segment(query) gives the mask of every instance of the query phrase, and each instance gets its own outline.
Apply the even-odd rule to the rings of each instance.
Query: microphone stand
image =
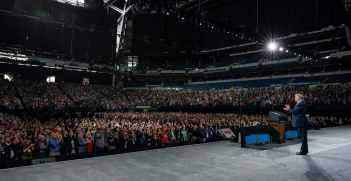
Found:
[[[239,115],[240,121],[240,129],[241,127],[241,108],[242,104],[241,101],[239,105],[241,106],[239,106],[240,112],[240,117]]]

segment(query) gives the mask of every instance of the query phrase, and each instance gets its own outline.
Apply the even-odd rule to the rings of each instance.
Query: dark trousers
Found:
[[[301,143],[302,143],[300,153],[306,154],[307,153],[308,153],[307,135],[307,126],[305,127],[297,127],[297,130],[300,137]]]

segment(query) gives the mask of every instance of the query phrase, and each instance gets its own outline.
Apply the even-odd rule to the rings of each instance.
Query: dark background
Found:
[[[68,70],[60,69],[56,69],[37,67],[33,67],[20,65],[0,64],[0,73],[7,74],[13,74],[14,78],[17,78],[17,75],[21,75],[18,79],[31,80],[40,80],[46,83],[46,78],[49,76],[55,76],[55,81],[57,82],[61,81],[75,83],[82,83],[83,78],[89,78],[89,84],[95,84],[112,85],[113,74],[97,73],[93,73],[89,72]]]
[[[258,0],[258,37],[279,37],[294,33],[299,33],[311,31],[327,27],[331,25],[337,26],[343,24],[331,0],[263,0]],[[197,28],[195,21],[184,21],[178,18],[176,14],[166,15],[156,14],[154,15],[139,15],[133,18],[133,36],[140,37],[147,36],[151,39],[155,40],[163,38],[165,42],[178,42],[178,45],[184,46],[188,44],[192,47],[199,46],[201,50],[206,50],[241,44],[250,41],[237,38],[234,35],[223,32],[219,32],[207,26],[207,23],[203,24]],[[224,21],[228,25],[245,25],[245,31],[253,31],[257,29],[257,0],[242,0],[231,4],[208,11],[205,15],[209,18]],[[139,47],[138,44],[133,44],[134,49],[152,49],[152,46],[143,45]],[[316,10],[316,1],[319,7]]]
[[[14,11],[15,7],[21,10],[21,14],[28,15],[41,18],[45,18],[48,22],[40,20],[34,20],[19,16],[0,14],[0,34],[2,37],[2,43],[6,44],[26,46],[26,38],[28,35],[28,50],[36,50],[40,48],[44,51],[53,52],[53,50],[57,50],[61,53],[69,53],[71,49],[71,43],[72,29],[73,29],[73,40],[72,45],[73,51],[76,56],[87,54],[88,45],[89,43],[89,56],[93,57],[100,56],[104,59],[109,59],[115,55],[112,55],[112,50],[115,45],[115,38],[110,33],[102,35],[101,33],[93,32],[83,32],[77,28],[72,28],[65,25],[56,26],[49,22],[54,21],[70,24],[73,20],[73,25],[89,28],[91,24],[95,24],[95,30],[110,32],[108,28],[112,28],[116,29],[116,17],[106,15],[106,11],[95,11],[87,10],[82,7],[73,6],[68,4],[47,0],[17,0],[16,6],[13,0],[1,0],[0,5],[2,9],[8,9],[5,7],[11,7],[10,10]]]

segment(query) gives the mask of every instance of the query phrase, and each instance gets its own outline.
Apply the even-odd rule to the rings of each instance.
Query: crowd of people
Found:
[[[187,91],[144,89],[129,89],[125,90],[113,86],[101,85],[90,85],[67,83],[51,83],[36,81],[24,81],[16,80],[13,85],[6,80],[0,80],[2,94],[0,98],[0,108],[13,109],[21,105],[20,97],[24,108],[41,110],[42,109],[50,109],[54,112],[58,110],[77,109],[100,110],[119,110],[127,108],[133,108],[136,106],[260,106],[264,105],[266,106],[290,104],[294,104],[294,95],[301,92],[304,96],[305,102],[307,106],[321,106],[332,105],[336,106],[351,105],[351,83],[339,84],[321,84],[311,89],[309,85],[290,85],[284,86],[279,89],[273,87],[225,90],[215,91]],[[17,98],[15,87],[19,95]]]
[[[98,109],[103,110],[103,109],[108,110],[115,110],[120,109],[123,107],[128,107],[131,105],[124,94],[122,90],[115,87],[103,85],[86,85],[82,84],[64,83],[60,83],[59,85],[67,96],[71,98],[74,103],[78,105],[79,108],[82,108],[92,110]]]
[[[263,88],[259,89],[241,90],[242,91],[235,90],[209,91],[199,92],[189,91],[183,92],[176,94],[168,101],[170,106],[241,106],[255,106],[259,106],[261,102],[271,97],[274,93],[274,88]]]
[[[148,95],[149,90],[141,89],[143,90],[128,89],[130,90],[126,90],[125,92],[128,97],[130,101],[133,106],[146,106],[148,101],[147,95]]]
[[[178,91],[174,90],[154,90],[150,91],[147,98],[148,98],[147,105],[154,106],[158,106],[165,105],[165,101],[169,100],[171,97],[175,95]]]
[[[65,107],[75,106],[74,105],[71,99],[70,99],[65,95],[63,93],[58,87],[57,84],[47,83],[45,82],[26,80],[22,81],[15,81],[14,84],[16,87],[20,97],[22,98],[23,106],[27,108],[35,109],[39,109],[39,110],[51,107],[57,107],[58,109],[62,109]]]
[[[19,108],[23,106],[22,105],[20,101],[16,96],[15,93],[15,89],[13,85],[7,80],[0,78],[0,108],[13,109]]]
[[[0,114],[0,155],[2,159],[7,160],[27,159],[88,152],[142,146],[152,146],[166,147],[170,143],[199,142],[205,142],[219,136],[219,128],[230,128],[235,134],[239,134],[239,127],[247,127],[263,125],[268,125],[268,117],[259,115],[242,115],[231,113],[194,113],[172,112],[154,112],[148,113],[128,112],[124,113],[120,112],[113,112],[97,113],[89,112],[86,116],[82,116],[78,111],[78,116],[69,116],[59,118],[43,119],[39,117],[28,117],[30,116],[19,117],[8,114]],[[333,126],[347,124],[351,124],[351,119],[331,117],[316,116],[310,118],[311,125],[320,125],[320,127]],[[291,122],[290,115],[287,122]]]
[[[336,106],[343,105],[351,105],[351,83],[347,83],[343,84],[323,84],[319,85],[312,90],[309,85],[288,85],[276,91],[274,87],[266,88],[254,88],[246,90],[236,90],[214,91],[204,91],[200,92],[188,91],[176,93],[168,99],[168,105],[173,106],[245,106],[261,106],[262,100],[265,106],[280,105],[290,104],[294,103],[294,94],[300,93],[304,95],[304,99],[307,106],[325,106],[332,105]]]

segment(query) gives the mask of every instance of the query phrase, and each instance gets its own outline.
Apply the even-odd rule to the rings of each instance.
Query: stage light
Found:
[[[275,43],[269,43],[268,45],[268,49],[272,51],[276,50],[277,48],[277,44]]]
[[[286,50],[286,54],[287,53],[290,51]]]
[[[201,25],[201,22],[198,24]]]
[[[184,20],[184,17],[182,17],[182,20]]]
[[[168,11],[167,14],[168,15],[169,15]]]
[[[281,48],[279,48],[280,51],[284,51],[283,50],[282,46]]]

